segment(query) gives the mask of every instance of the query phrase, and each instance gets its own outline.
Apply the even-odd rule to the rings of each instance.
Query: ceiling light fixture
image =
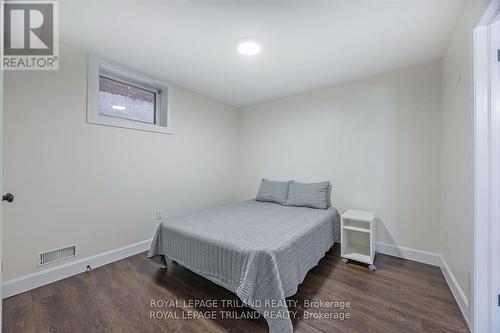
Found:
[[[113,105],[112,108],[116,110],[125,110],[126,108],[124,106],[118,105]]]
[[[256,55],[261,52],[261,47],[260,43],[257,39],[251,38],[243,38],[238,41],[237,46],[238,52],[242,54],[242,55],[251,56]]]

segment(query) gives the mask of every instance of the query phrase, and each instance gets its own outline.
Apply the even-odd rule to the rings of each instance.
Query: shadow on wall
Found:
[[[389,231],[386,227],[381,218],[377,217],[375,219],[376,223],[375,228],[376,226],[376,237],[375,241],[377,242],[378,240],[383,239],[386,244],[391,245],[395,247],[398,246],[395,244],[397,244],[395,240]]]
[[[396,242],[396,241],[380,218],[376,217],[375,220],[377,230],[375,236],[375,250],[379,253],[386,254],[392,256],[400,257],[404,257],[404,254],[399,247]],[[382,246],[381,250],[383,251],[385,249],[390,251],[390,253],[380,252],[377,248],[377,243],[381,244]],[[380,238],[384,240],[383,242],[380,242]]]

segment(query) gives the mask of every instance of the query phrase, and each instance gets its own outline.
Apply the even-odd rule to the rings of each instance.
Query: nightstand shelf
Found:
[[[377,268],[373,265],[375,257],[375,213],[373,212],[356,210],[348,210],[342,215],[341,224],[341,256],[346,263],[351,260],[368,264],[371,271],[375,270]]]
[[[370,233],[370,230],[368,229],[356,227],[350,226],[344,226],[343,229],[348,230],[357,231],[359,232]]]

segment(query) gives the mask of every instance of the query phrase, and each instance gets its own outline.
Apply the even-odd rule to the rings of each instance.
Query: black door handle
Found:
[[[10,203],[14,201],[14,195],[10,193],[8,193],[2,196],[2,201],[6,201]]]

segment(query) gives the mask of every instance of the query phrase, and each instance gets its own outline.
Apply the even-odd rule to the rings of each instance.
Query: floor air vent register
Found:
[[[77,254],[77,250],[76,245],[71,245],[66,247],[55,249],[40,253],[38,261],[38,266],[42,266],[46,265],[76,256]]]

